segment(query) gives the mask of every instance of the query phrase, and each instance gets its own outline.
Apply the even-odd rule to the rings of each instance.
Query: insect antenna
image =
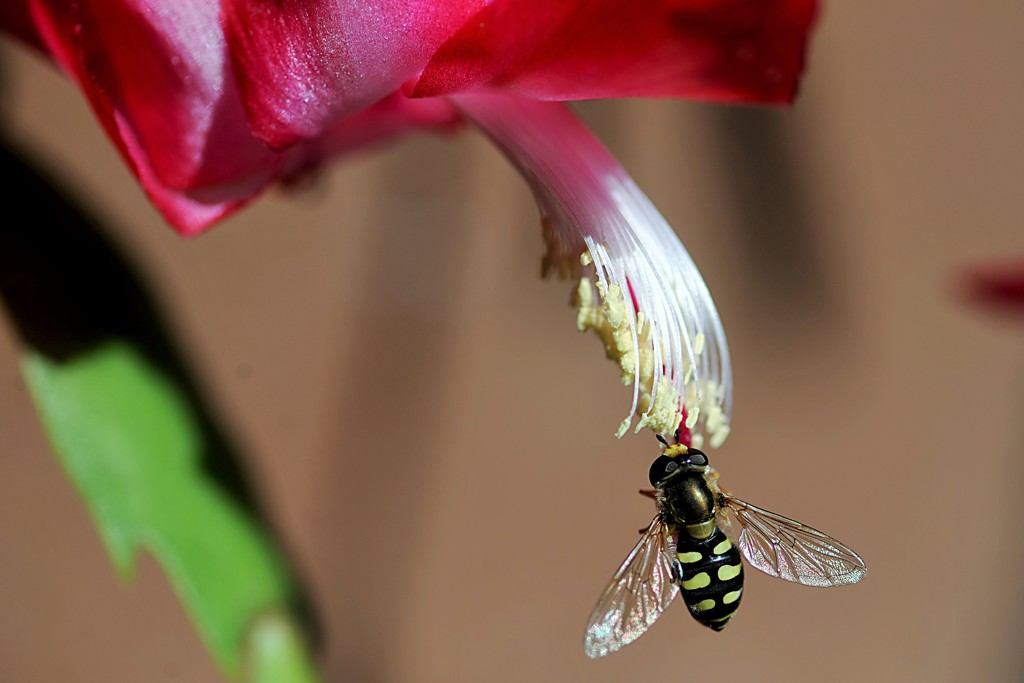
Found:
[[[658,441],[662,443],[665,447],[669,447],[670,445],[667,441],[662,434],[657,434],[655,435]],[[678,430],[677,432],[677,441],[678,439]]]

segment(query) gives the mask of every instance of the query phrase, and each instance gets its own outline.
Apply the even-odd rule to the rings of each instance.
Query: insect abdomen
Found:
[[[685,603],[696,620],[718,632],[723,629],[738,607],[742,595],[743,571],[741,555],[720,529],[716,528],[708,539],[696,540],[683,533],[679,534],[677,546],[678,571],[680,575],[677,580]]]

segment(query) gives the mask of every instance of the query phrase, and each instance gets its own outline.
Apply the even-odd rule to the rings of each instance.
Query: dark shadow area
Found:
[[[832,288],[818,253],[813,228],[808,218],[799,168],[785,134],[785,112],[756,107],[711,107],[709,118],[711,131],[721,156],[728,206],[734,214],[741,233],[747,272],[752,280],[748,292],[760,299],[760,306],[774,315],[811,320],[828,314],[834,302]]]
[[[23,342],[56,362],[67,362],[109,341],[126,341],[138,349],[173,382],[189,404],[203,438],[202,469],[215,485],[229,494],[253,521],[264,529],[274,529],[259,504],[250,481],[187,368],[174,348],[155,301],[124,255],[104,234],[97,221],[58,188],[61,184],[40,171],[5,143],[0,148],[0,171],[5,179],[8,218],[0,236],[0,293]],[[293,607],[313,636],[318,632],[312,607],[304,595],[295,594]]]

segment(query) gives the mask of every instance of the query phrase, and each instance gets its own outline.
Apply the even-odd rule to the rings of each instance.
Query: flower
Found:
[[[731,371],[727,343],[714,303],[692,259],[662,216],[606,150],[565,107],[521,98],[486,96],[456,96],[453,102],[493,138],[527,178],[539,202],[547,251],[542,264],[543,273],[556,272],[564,277],[578,276],[574,299],[579,330],[594,330],[603,342],[608,357],[619,364],[623,383],[633,387],[630,415],[640,415],[634,431],[649,427],[658,433],[671,434],[682,425],[686,442],[701,447],[704,434],[689,434],[699,423],[715,448],[729,434],[728,415],[731,402]],[[616,433],[622,437],[633,420],[627,416]]]
[[[633,391],[631,414],[639,415],[637,426],[670,433],[680,426],[685,441],[720,443],[728,432],[731,383],[728,349],[716,309],[692,260],[663,218],[599,143],[557,101],[613,97],[682,97],[729,102],[787,103],[793,98],[803,66],[806,43],[817,9],[815,0],[508,0],[380,0],[376,2],[307,0],[11,0],[0,12],[0,26],[48,54],[79,85],[109,136],[162,216],[182,234],[194,235],[227,216],[273,184],[318,168],[326,159],[414,128],[448,130],[466,118],[484,130],[519,168],[536,193],[543,217],[547,269],[577,278],[578,327],[596,331]]]
[[[456,118],[447,102],[434,96],[487,89],[547,100],[632,96],[681,96],[723,100],[784,102],[792,97],[802,65],[804,41],[816,7],[813,0],[657,0],[638,6],[615,1],[549,0],[380,0],[375,3],[310,0],[78,0],[10,0],[0,12],[0,27],[47,52],[83,90],[104,128],[169,224],[191,235],[220,220],[279,179],[286,178],[349,148],[389,137],[410,127],[448,128]]]
[[[1024,320],[1024,260],[1013,263],[993,264],[974,267],[966,273],[964,292],[970,302],[1002,313],[1009,314]]]

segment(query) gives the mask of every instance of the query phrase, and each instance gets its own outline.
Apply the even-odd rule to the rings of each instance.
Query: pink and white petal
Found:
[[[365,110],[338,121],[320,137],[302,142],[277,155],[275,166],[218,186],[209,186],[183,192],[160,185],[146,167],[139,168],[138,173],[152,201],[165,218],[183,234],[189,236],[196,235],[254,199],[274,181],[290,184],[298,184],[319,172],[324,165],[335,158],[363,147],[386,143],[408,132],[427,130],[443,133],[452,131],[462,125],[462,118],[446,99],[410,99],[397,92]],[[130,149],[132,141],[129,134],[122,137]]]
[[[393,93],[374,105],[357,113],[339,120],[318,138],[302,142],[289,148],[284,154],[284,165],[280,175],[286,182],[301,179],[319,170],[325,161],[366,146],[386,143],[405,133],[420,130],[428,130],[440,133],[452,132],[462,126],[463,120],[458,111],[445,99],[410,99],[399,93]]]
[[[220,184],[188,189],[170,187],[162,183],[151,167],[144,163],[135,163],[132,167],[143,189],[155,207],[169,224],[180,234],[187,237],[196,236],[251,201],[267,187],[273,179],[275,168],[267,167],[248,176],[240,176]],[[121,125],[119,139],[129,159],[138,159],[145,161],[147,157],[133,137],[133,129]],[[115,111],[114,117],[116,126],[119,118]]]
[[[49,51],[84,91],[104,127],[151,195],[166,190],[188,191],[236,182],[238,178],[261,174],[278,163],[275,155],[251,135],[230,69],[216,0],[176,0],[173,4],[156,0],[82,0],[72,3],[55,0],[32,0],[33,19]]]
[[[535,99],[568,100],[615,97],[680,97],[718,101],[784,103],[793,99],[803,67],[809,34],[817,12],[817,0],[645,0],[627,3],[620,0],[497,0],[481,10],[435,54],[410,93],[415,96],[434,96],[464,92],[498,90]]]
[[[334,0],[224,0],[224,13],[228,41],[253,132],[272,147],[279,148],[321,135],[339,119],[369,107],[400,87],[403,82],[419,73],[435,50],[484,4],[482,0]]]
[[[462,125],[462,118],[446,99],[411,100],[397,92],[359,113],[341,120],[319,138],[304,141],[275,156],[274,163],[246,176],[237,176],[229,182],[186,190],[164,186],[147,165],[135,165],[134,169],[149,198],[168,223],[185,236],[197,235],[253,200],[275,181],[294,184],[316,173],[329,161],[360,148],[385,143],[407,132],[430,130],[443,133],[452,131]],[[146,158],[139,150],[130,128],[120,127],[118,137],[131,159]],[[115,126],[120,120],[115,111],[114,118]]]
[[[274,163],[246,176],[240,175],[228,182],[185,190],[164,186],[147,165],[136,165],[134,169],[150,199],[166,220],[185,236],[197,235],[254,199],[274,182],[295,183],[317,172],[332,159],[362,147],[384,143],[404,133],[426,129],[447,133],[462,124],[462,119],[451,104],[445,99],[412,100],[396,93],[360,113],[339,121],[320,138],[304,141],[275,156]],[[120,127],[119,138],[131,159],[146,158],[139,150],[130,128]],[[114,112],[114,122],[119,124],[119,116]]]

